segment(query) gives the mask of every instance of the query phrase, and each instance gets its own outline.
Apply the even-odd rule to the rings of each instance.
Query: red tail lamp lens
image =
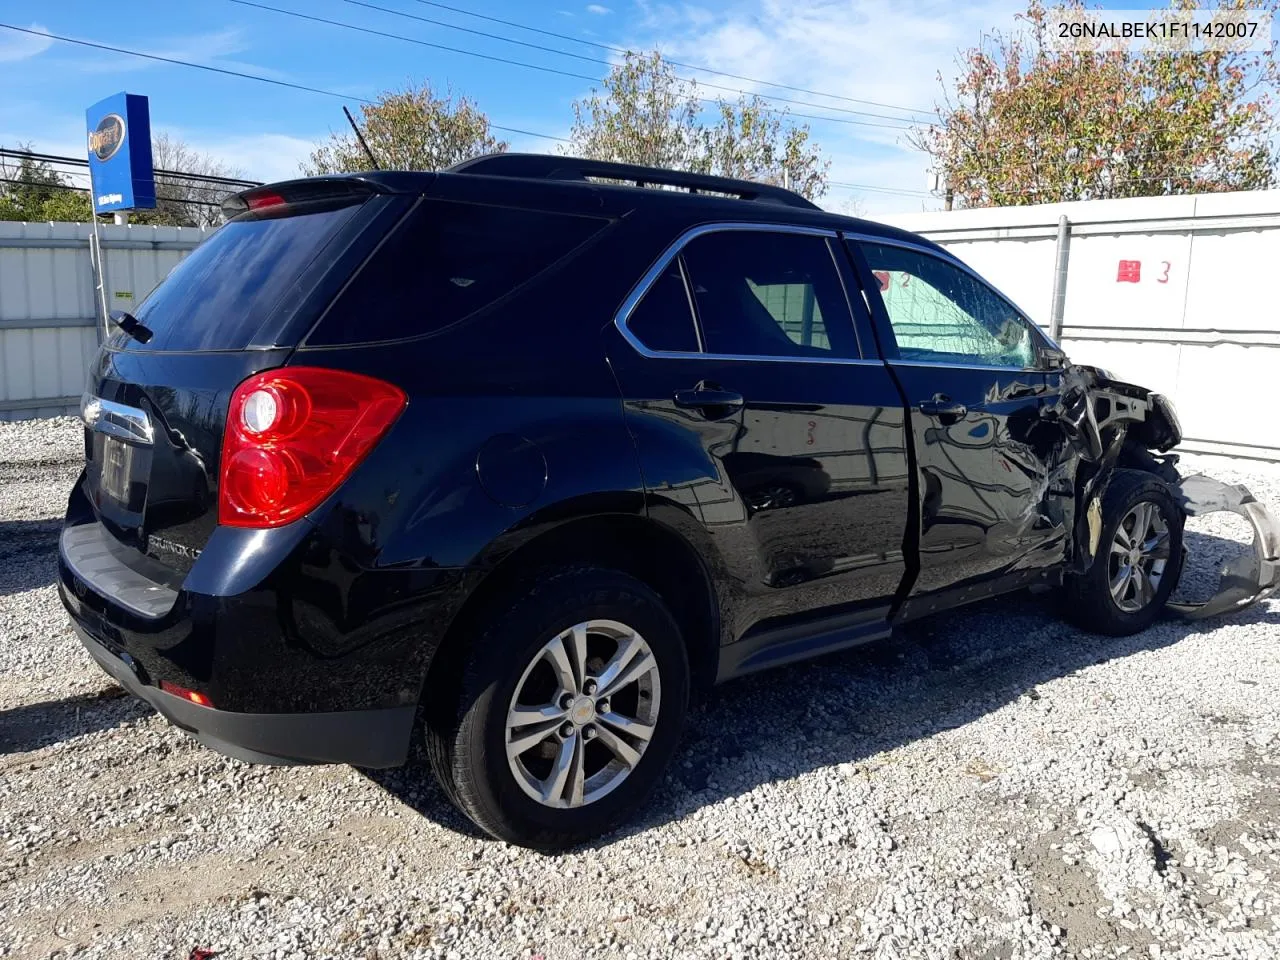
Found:
[[[219,500],[219,522],[225,525],[260,528],[281,526],[312,510],[335,490],[385,434],[406,406],[406,395],[398,387],[370,377],[337,370],[301,367],[268,371],[249,378],[237,387],[231,399],[224,442]]]
[[[160,681],[161,690],[200,706],[212,707],[212,703],[208,696],[167,681]]]

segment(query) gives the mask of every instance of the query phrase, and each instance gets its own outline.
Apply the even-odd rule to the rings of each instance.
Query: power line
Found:
[[[390,39],[395,39],[438,50],[460,54],[502,64],[523,67],[570,78],[598,82],[598,78],[592,76],[560,70],[556,68],[531,64],[503,57],[471,51],[423,40],[377,30],[296,11],[288,10],[248,0],[228,0],[230,2],[296,18],[336,26]]]
[[[1033,159],[1024,157],[1002,162],[1007,168],[1026,169],[1048,168],[1055,170],[1072,167],[1078,167],[1092,163],[1099,164],[1093,172],[1082,171],[1086,177],[1098,172],[1103,172],[1118,164],[1133,166],[1138,166],[1157,158],[1172,156],[1176,159],[1181,158],[1190,163],[1193,159],[1189,154],[1205,152],[1201,150],[1190,150],[1184,147],[1171,147],[1147,152],[1139,151],[1131,151],[1126,156],[1124,149],[1116,148],[1110,157],[1093,155],[1073,157],[1059,156],[1049,156]],[[1225,149],[1215,145],[1214,151]],[[1211,165],[1212,158],[1203,162]]]
[[[599,77],[526,62],[445,45],[353,24],[277,7],[251,0],[228,0],[238,5],[255,8],[294,18],[328,25],[484,60],[593,83],[601,83]],[[797,118],[826,122],[904,130],[910,129],[910,123],[903,118],[884,117],[898,123],[885,124],[853,119],[798,113],[787,111],[787,115]],[[705,98],[698,98],[702,103],[714,104],[718,102]]]
[[[192,173],[156,168],[153,171],[155,175],[178,179],[199,181],[214,184],[245,188],[259,186],[262,182],[229,177]],[[29,158],[35,161],[64,164],[87,168],[89,163],[88,159],[20,150],[12,150],[0,147],[0,156],[20,158]]]
[[[614,62],[596,57],[591,57],[495,34],[425,17],[359,0],[343,0],[349,4],[420,22],[452,29],[487,38],[611,68],[615,66]],[[698,84],[710,89],[746,96],[751,95],[788,104],[906,123],[914,122],[907,118],[852,109],[741,89],[689,78],[679,77],[682,81]],[[263,6],[256,3],[244,3],[251,6]],[[238,3],[243,0],[231,0]],[[674,65],[676,61],[667,61]]]
[[[86,194],[92,193],[89,188],[66,184],[43,183],[11,178],[0,178],[0,182],[29,188],[35,190],[55,190],[68,191]],[[156,199],[177,204],[186,204],[220,208],[221,204],[217,202],[173,197],[158,194]]]
[[[90,194],[93,189],[91,175],[86,171],[76,171],[54,170],[56,176],[69,180],[73,178],[89,179],[89,186],[80,186],[73,183],[54,183],[26,180],[6,180],[0,181],[22,185],[35,189],[70,189]],[[157,190],[156,200],[182,205],[195,205],[213,207],[221,207],[221,200],[198,199],[194,197],[170,195]],[[177,184],[167,184],[176,187],[181,186]],[[235,191],[224,191],[229,195]],[[201,191],[207,194],[212,191]]]
[[[1113,162],[1118,158],[1112,157],[1084,156],[1066,157],[1065,150],[1074,145],[1108,148],[1114,152],[1124,154],[1124,148],[1100,143],[1097,137],[1087,137],[1067,134],[1065,129],[1061,135],[1055,132],[1038,132],[1039,140],[1033,141],[1038,144],[1042,142],[1051,147],[1060,147],[1064,150],[1064,155],[1034,160],[1024,157],[1017,160],[1021,163],[1027,163],[1061,165],[1076,164],[1099,160],[1106,162]],[[1188,152],[1186,147],[1169,147],[1145,153],[1145,157],[1157,157],[1172,154],[1184,155]],[[988,134],[986,130],[969,129],[963,145],[966,149],[973,149],[970,144],[975,144]],[[1225,144],[1215,145],[1215,149],[1225,149]],[[1138,148],[1133,148],[1132,152],[1137,152]],[[943,126],[941,123],[932,126]],[[1132,158],[1120,157],[1127,160]]]
[[[953,187],[956,197],[967,198],[995,195],[1014,196],[1052,195],[1066,192],[1063,187],[1050,184],[1043,186],[1014,189],[1003,189],[988,183],[969,184],[976,189],[965,189],[964,185]],[[1160,175],[1119,177],[1103,181],[1096,185],[1108,189],[1113,189],[1130,183],[1161,183],[1183,180],[1193,181],[1203,175],[1198,171],[1172,171]],[[1082,199],[1080,196],[1067,199],[1047,199],[1041,202],[1048,203],[1069,202]],[[1093,192],[1095,184],[1083,184],[1080,192]],[[1094,197],[1089,199],[1119,199],[1124,197],[1110,196],[1108,197]],[[1145,195],[1177,196],[1184,194],[1169,193],[1167,194],[1143,194]]]
[[[343,93],[205,64],[128,49],[98,42],[73,38],[5,23],[0,23],[1,28],[43,38],[174,65],[189,67],[223,75],[258,81],[282,87],[323,95],[342,100],[371,104],[377,102],[368,98]],[[491,123],[490,127],[497,130],[537,138],[569,143],[569,139]]]
[[[924,197],[930,197],[934,196],[933,192],[913,190],[908,188],[884,187],[865,184],[852,183],[832,180],[828,180],[826,185],[831,186],[893,194],[900,194]]]
[[[1151,183],[1181,180],[1193,180],[1205,175],[1202,171],[1192,170],[1176,170],[1172,169],[1160,174],[1116,177],[1102,180],[1100,186],[1111,187],[1132,183]],[[1051,184],[1039,187],[1030,187],[1015,189],[1003,189],[983,181],[989,178],[983,178],[971,185],[978,188],[978,192],[1022,196],[1027,196],[1040,193],[1050,193],[1061,192],[1061,188]],[[828,180],[826,185],[831,186],[885,193],[892,193],[924,197],[936,196],[935,192],[915,190],[908,188],[885,187],[832,180]],[[966,196],[962,185],[954,189],[959,195]],[[1084,189],[1089,189],[1090,184],[1085,184]]]
[[[727,72],[708,67],[667,58],[669,63],[675,66],[750,83],[756,83],[805,94],[928,116],[937,115],[937,111],[911,108],[893,104],[850,97]],[[459,8],[431,0],[416,0],[424,5],[483,20],[620,54],[631,54],[631,50],[556,32]]]
[[[1173,171],[1159,175],[1120,177],[1102,180],[1098,185],[1105,187],[1113,187],[1120,184],[1146,182],[1147,183],[1183,180],[1193,181],[1208,174],[1197,171]],[[1009,190],[993,187],[989,184],[976,185],[989,193],[997,193],[1017,195],[1027,195],[1041,193],[1062,192],[1062,186],[1049,185]],[[1083,192],[1093,188],[1094,184],[1086,183],[1081,185]],[[956,193],[962,196],[967,195],[957,188]]]

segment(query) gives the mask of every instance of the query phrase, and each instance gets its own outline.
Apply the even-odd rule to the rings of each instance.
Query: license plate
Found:
[[[133,449],[131,445],[111,437],[105,437],[103,447],[103,460],[101,470],[101,486],[103,493],[125,506],[129,503],[133,466]]]

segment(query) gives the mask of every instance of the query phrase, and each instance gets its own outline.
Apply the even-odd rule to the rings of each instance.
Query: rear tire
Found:
[[[466,656],[456,710],[427,721],[426,735],[429,760],[448,797],[480,828],[497,838],[536,849],[556,850],[596,837],[623,823],[654,789],[673,756],[683,729],[689,689],[689,666],[679,627],[661,598],[643,582],[616,570],[577,565],[548,573],[496,599]],[[427,691],[426,697],[448,695],[450,691]]]
[[[1183,513],[1167,483],[1146,471],[1117,469],[1109,484],[1102,500],[1102,530],[1097,553],[1087,572],[1067,578],[1063,593],[1065,615],[1070,621],[1091,632],[1113,636],[1127,636],[1144,630],[1159,617],[1178,582],[1182,565]]]

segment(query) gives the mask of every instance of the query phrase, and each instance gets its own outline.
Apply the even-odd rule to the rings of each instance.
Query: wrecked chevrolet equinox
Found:
[[[888,636],[893,627],[937,611],[1037,584],[1060,590],[1066,614],[1089,631],[1117,635],[1142,630],[1163,612],[1183,565],[1183,516],[1198,509],[1247,509],[1247,493],[1203,480],[1188,494],[1174,465],[1180,424],[1166,398],[1070,362],[1024,314],[944,248],[904,231],[824,212],[794,193],[756,183],[560,157],[487,155],[439,173],[374,173],[298,180],[250,190],[227,202],[228,220],[128,315],[93,361],[83,402],[86,466],[71,495],[60,545],[60,595],[89,653],[124,686],[209,747],[248,761],[402,765],[420,744],[447,795],[486,832],[519,844],[555,849],[616,827],[647,797],[676,752],[690,696],[720,681]],[[1276,528],[1258,505],[1259,551],[1212,609],[1237,606],[1275,588]]]

